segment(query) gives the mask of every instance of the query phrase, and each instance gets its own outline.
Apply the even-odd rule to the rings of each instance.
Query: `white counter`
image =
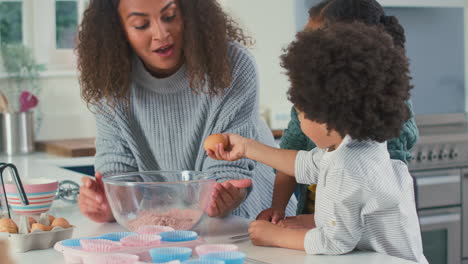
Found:
[[[258,247],[253,245],[247,240],[235,243],[239,246],[241,251],[245,252],[249,258],[275,264],[297,263],[312,264],[320,263],[347,264],[359,264],[364,263],[369,264],[373,263],[380,264],[402,264],[411,262],[388,256],[372,252],[354,252],[350,254],[339,256],[328,256],[306,255],[303,251],[299,251],[275,248]],[[32,154],[34,155],[8,157],[4,156],[0,156],[0,162],[14,163],[17,167],[20,175],[23,178],[46,177],[60,180],[72,180],[78,183],[83,175],[67,170],[59,168],[63,166],[72,166],[89,165],[93,164],[93,158],[75,158],[71,159],[52,156],[44,154]],[[64,217],[68,219],[70,223],[76,226],[73,237],[87,237],[110,232],[122,231],[125,229],[116,223],[99,224],[91,221],[80,214],[77,205],[72,205],[56,200],[54,203],[50,213],[58,217]],[[33,251],[22,253],[13,253],[14,258],[18,264],[34,263],[61,264],[65,263],[62,254],[52,249],[47,250]],[[237,218],[230,218],[222,222],[232,230],[235,229],[232,234],[228,234],[228,236],[245,233],[247,226],[246,222]],[[225,236],[205,237],[208,242],[228,242]]]

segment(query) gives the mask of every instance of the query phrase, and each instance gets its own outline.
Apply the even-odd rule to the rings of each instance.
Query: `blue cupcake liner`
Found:
[[[131,232],[115,232],[113,233],[109,233],[99,236],[100,239],[104,239],[113,241],[118,242],[123,238],[129,236],[133,235],[137,235],[137,233]]]
[[[69,239],[61,241],[61,243],[63,246],[72,247],[80,247],[81,245],[80,241],[83,240],[88,239],[86,240],[97,239],[101,239],[101,237],[88,237],[90,238],[73,239]]]
[[[176,230],[178,231],[175,231],[163,232],[158,235],[162,237],[162,241],[171,242],[183,242],[196,240],[198,238],[198,234],[196,232],[192,231],[186,231]]]
[[[236,251],[232,251],[230,252],[219,252],[211,253],[201,256],[201,259],[210,259],[221,260],[225,262],[225,264],[243,264],[246,258],[246,254]]]
[[[197,259],[193,260],[188,260],[183,262],[183,264],[225,264],[225,262],[221,260],[209,259]]]
[[[160,248],[154,248],[149,250],[150,255],[152,259],[152,262],[157,263],[163,263],[178,260],[182,262],[187,260],[191,257],[192,253],[192,249],[191,248],[181,247],[164,247]]]
[[[80,239],[66,239],[68,240],[64,240],[60,243],[64,246],[71,247],[77,247],[81,246],[80,241]]]

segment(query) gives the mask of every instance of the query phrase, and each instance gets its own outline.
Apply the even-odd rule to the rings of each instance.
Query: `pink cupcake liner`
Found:
[[[82,239],[84,240],[80,240],[81,247],[82,247],[84,251],[92,252],[96,252],[100,253],[116,251],[121,249],[122,247],[120,243],[104,239],[95,239],[91,240],[87,239]]]
[[[206,245],[201,245],[196,247],[195,250],[196,254],[199,256],[205,255],[210,253],[223,252],[234,251],[238,251],[238,246],[237,246],[233,244],[204,244]]]
[[[159,245],[161,240],[161,236],[156,235],[152,234],[141,234],[137,235],[134,235],[122,238],[120,241],[121,242],[123,246],[134,247],[139,247],[154,246]]]
[[[106,254],[104,255],[91,255],[84,258],[84,264],[134,264],[138,263],[139,257],[135,255],[127,254]]]
[[[168,226],[150,225],[143,225],[145,226],[140,226],[136,231],[136,233],[143,234],[153,234],[158,235],[158,234],[163,232],[174,231],[174,228]]]

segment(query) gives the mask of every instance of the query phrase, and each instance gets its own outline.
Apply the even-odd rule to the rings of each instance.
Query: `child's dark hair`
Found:
[[[355,21],[362,22],[369,25],[382,25],[385,29],[392,37],[395,45],[404,49],[406,39],[404,30],[396,17],[392,16],[386,16],[383,7],[375,0],[325,0],[312,7],[309,11],[309,16],[312,20],[323,23],[334,22],[345,22],[349,23]]]
[[[282,65],[285,69],[291,84],[288,94],[289,99],[299,111],[304,112],[305,118],[327,125],[329,129],[333,129],[343,136],[348,135],[357,140],[373,140],[381,142],[398,136],[403,125],[411,116],[410,110],[405,103],[410,97],[411,90],[408,61],[401,48],[396,48],[390,36],[382,27],[368,26],[359,22],[352,23],[338,23],[330,24],[326,27],[315,31],[305,31],[297,34],[297,39],[285,50],[286,54],[282,55]]]

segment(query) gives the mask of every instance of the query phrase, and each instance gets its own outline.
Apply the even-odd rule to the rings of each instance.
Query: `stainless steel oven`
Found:
[[[463,264],[468,264],[468,168],[466,168],[462,170],[463,181],[462,188],[463,192],[462,193],[462,204],[463,216],[462,237],[463,235],[462,244],[462,254],[464,259]]]
[[[447,209],[439,209],[423,211],[419,211],[422,238],[425,256],[431,264],[454,264],[461,263],[461,219],[462,217],[460,208],[451,208]]]
[[[468,264],[468,135],[466,118],[464,114],[416,116],[416,120],[420,129],[421,135],[419,141],[412,151],[414,159],[409,162],[409,169],[416,182],[416,198],[421,227],[424,252],[430,264],[457,264],[461,263]]]
[[[415,172],[412,173],[416,184],[416,198],[425,256],[431,264],[457,264],[461,263],[461,225],[462,221],[461,206],[461,192],[462,178],[460,169],[450,169],[446,170],[431,170]]]

